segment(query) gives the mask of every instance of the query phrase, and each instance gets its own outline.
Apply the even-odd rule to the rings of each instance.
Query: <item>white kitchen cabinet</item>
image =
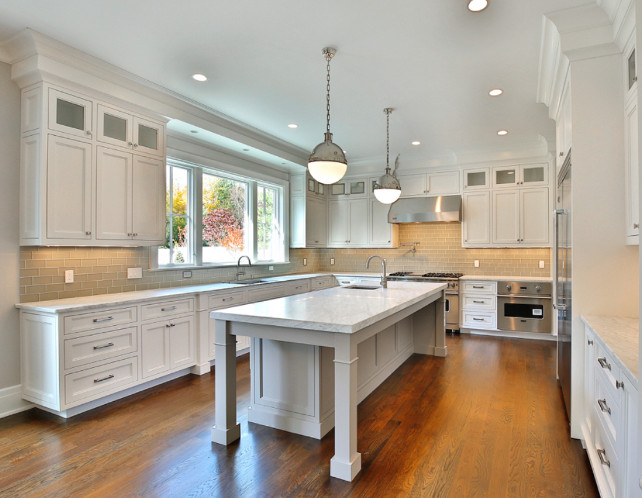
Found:
[[[101,104],[97,104],[97,141],[150,155],[159,156],[164,156],[164,125],[118,108]]]
[[[460,193],[460,172],[457,170],[453,171],[447,171],[427,173],[402,175],[398,175],[398,179],[401,187],[401,197],[428,196],[451,195]]]
[[[354,199],[332,200],[329,203],[329,234],[328,247],[363,247],[367,246],[368,238],[368,199],[364,198]]]
[[[472,190],[479,190],[488,189],[490,185],[489,176],[490,176],[490,172],[489,168],[477,168],[473,169],[467,169],[463,170],[463,175],[464,179],[463,184],[463,188],[464,192]]]
[[[497,326],[497,282],[486,280],[477,281],[471,280],[462,280],[460,300],[461,304],[461,312],[460,323],[462,328],[485,330],[496,330]]]
[[[534,186],[548,185],[548,165],[544,163],[538,164],[529,164],[504,167],[496,167],[492,169],[493,177],[493,189],[508,188],[513,188],[517,186],[521,186],[525,187]]]
[[[390,205],[381,203],[375,199],[369,199],[369,218],[368,247],[399,247],[398,224],[392,224],[388,222],[388,213],[390,209]]]
[[[462,247],[487,246],[490,244],[490,191],[480,191],[478,192],[466,192],[463,197]]]
[[[292,188],[290,200],[290,248],[326,247],[328,238],[327,232],[328,228],[327,197],[325,190],[326,186],[323,187],[323,193],[319,190],[320,185],[307,174],[292,175],[290,184]],[[312,181],[309,190],[307,184]]]
[[[556,172],[559,172],[563,164],[567,157],[572,145],[571,140],[572,121],[571,110],[570,81],[570,71],[567,75],[561,97],[556,120],[556,146],[557,150],[556,159]]]
[[[165,237],[165,226],[161,208],[165,205],[164,192],[164,163],[157,159],[134,155],[120,150],[103,147],[97,147],[96,178],[97,211],[96,216],[96,240],[144,241],[162,243]]]
[[[517,189],[509,190],[494,190],[492,207],[493,219],[492,242],[496,245],[504,245],[511,246],[515,245],[544,246],[549,245],[549,188],[542,188]]]
[[[626,240],[627,244],[635,245],[639,245],[639,171],[640,167],[638,159],[638,120],[637,97],[637,88],[632,91],[625,112],[626,119],[625,124],[626,158],[625,183],[626,187],[625,194],[625,206]]]
[[[306,247],[325,247],[327,244],[327,227],[328,223],[327,204],[325,199],[311,198],[306,201],[305,223],[306,227]]]
[[[164,241],[165,194],[164,137],[165,131],[164,124],[132,113],[129,120],[132,137],[146,145],[132,148],[128,156],[117,156],[117,149],[104,147],[104,138],[120,137],[121,130],[111,121],[100,127],[100,139],[94,131],[94,124],[99,108],[101,118],[106,118],[105,110],[121,115],[126,113],[97,100],[73,91],[52,86],[47,83],[41,83],[22,91],[21,129],[23,133],[21,144],[20,245],[92,245],[99,246],[154,245]]]
[[[85,142],[49,135],[48,144],[46,183],[47,187],[46,208],[46,238],[54,240],[59,239],[74,241],[86,241],[92,239],[92,207],[93,203],[92,186],[92,145]]]
[[[327,186],[328,190],[329,190],[330,200],[342,199],[350,197],[351,198],[366,198],[369,194],[369,188],[370,184],[368,178],[350,178]]]

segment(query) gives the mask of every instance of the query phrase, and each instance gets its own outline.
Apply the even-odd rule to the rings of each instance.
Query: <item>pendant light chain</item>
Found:
[[[387,151],[386,164],[386,168],[387,172],[390,169],[389,166],[389,124],[390,110],[386,108],[387,122]]]
[[[325,55],[327,63],[327,78],[326,95],[327,103],[326,107],[327,113],[327,133],[330,133],[330,62],[332,58],[331,54],[327,53]]]

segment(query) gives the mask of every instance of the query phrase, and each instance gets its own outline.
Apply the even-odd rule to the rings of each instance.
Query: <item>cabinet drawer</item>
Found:
[[[463,292],[470,293],[497,294],[497,281],[463,281]]]
[[[469,328],[488,329],[496,329],[496,313],[469,311],[463,310],[463,327]]]
[[[606,350],[599,342],[596,342],[595,357],[595,361],[594,365],[595,369],[595,378],[600,380],[611,390],[612,396],[619,403],[621,403],[623,392],[623,390],[618,388],[619,383],[623,381],[621,370],[610,351]]]
[[[276,285],[260,286],[260,288],[248,290],[248,303],[258,302],[262,301],[286,296],[288,294],[287,285],[283,284]]]
[[[119,391],[128,386],[136,383],[138,379],[138,369],[137,356],[125,359],[71,374],[65,375],[65,398],[67,406],[78,404]]]
[[[69,315],[64,318],[64,324],[65,334],[77,333],[78,332],[93,330],[100,327],[123,325],[135,322],[137,319],[137,308],[133,305],[132,307],[95,311],[82,314]]]
[[[302,293],[306,293],[310,291],[310,282],[307,280],[303,280],[287,284],[287,295],[293,295]]]
[[[622,406],[614,396],[612,390],[606,386],[602,379],[598,378],[595,383],[595,389],[593,398],[591,401],[600,424],[604,430],[605,434],[610,440],[615,449],[623,448],[622,441],[625,430],[624,424],[625,419]]]
[[[244,291],[236,292],[224,292],[213,294],[208,297],[208,309],[210,310],[223,308],[245,304],[247,302]]]
[[[133,326],[126,328],[64,340],[64,363],[65,369],[70,369],[78,366],[87,364],[130,353],[137,351],[137,326]]]
[[[621,472],[619,460],[615,450],[602,431],[604,430],[599,423],[595,423],[595,430],[593,434],[594,446],[597,453],[595,456],[595,462],[593,469],[598,483],[604,483],[610,492],[610,496],[615,497],[621,495],[619,488],[619,483],[621,483]]]
[[[177,300],[145,305],[141,306],[141,312],[142,320],[146,321],[147,320],[161,318],[188,313],[192,313],[194,309],[194,298],[189,299]]]
[[[468,309],[476,309],[483,310],[496,311],[496,296],[486,295],[464,295],[463,300],[462,307]]]
[[[321,277],[319,278],[315,278],[311,280],[310,284],[311,290],[318,290],[328,288],[334,286],[334,277]]]

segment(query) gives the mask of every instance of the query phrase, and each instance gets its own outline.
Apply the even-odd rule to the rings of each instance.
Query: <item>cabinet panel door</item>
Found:
[[[453,171],[449,172],[433,173],[428,176],[427,189],[429,195],[441,195],[458,194],[460,191],[460,180],[459,171]]]
[[[350,245],[367,245],[368,239],[368,199],[359,199],[355,200],[350,200]]]
[[[306,199],[306,246],[313,247],[326,247],[328,236],[328,214],[325,199],[313,199]]]
[[[493,176],[493,188],[511,188],[515,186],[519,183],[520,179],[518,178],[519,174],[518,167],[512,165],[511,167],[493,168],[492,172]]]
[[[388,213],[391,205],[383,204],[374,199],[370,199],[370,229],[369,246],[389,246],[392,242],[392,225],[388,221]]]
[[[520,192],[521,224],[521,235],[522,243],[527,244],[538,244],[547,245],[549,242],[549,224],[550,220],[549,203],[549,188],[537,188],[535,189],[525,189]]]
[[[165,149],[164,138],[164,125],[138,117],[134,117],[133,130],[133,147],[135,151],[160,156],[164,155]]]
[[[132,127],[133,117],[125,112],[99,104],[97,108],[97,140],[101,142],[123,147],[131,148],[132,144]]]
[[[158,322],[141,326],[141,349],[142,377],[145,378],[153,376],[169,370],[170,366],[169,333],[168,322]]]
[[[626,235],[630,237],[633,236],[639,236],[639,173],[638,150],[638,112],[635,99],[627,108],[626,119],[626,143],[627,143],[626,156]]]
[[[134,155],[133,162],[132,191],[132,227],[135,240],[163,242],[165,237],[165,164],[160,160],[138,156]]]
[[[48,125],[49,129],[70,134],[89,139],[92,137],[92,102],[84,98],[57,90],[51,88],[49,91],[49,107]]]
[[[346,201],[329,201],[329,236],[328,241],[329,245],[340,246],[344,246],[348,243],[350,235],[349,231],[350,215],[350,204]]]
[[[171,324],[169,331],[170,370],[188,367],[194,365],[196,356],[194,321],[193,316],[183,318],[170,320]]]
[[[132,154],[102,147],[97,147],[96,181],[96,239],[108,239],[127,240],[132,232],[131,220],[132,184]]]
[[[544,164],[535,164],[533,165],[525,165],[521,167],[520,181],[522,186],[527,186],[548,185],[548,165]]]
[[[493,238],[492,242],[498,244],[519,244],[519,224],[520,220],[519,211],[519,191],[514,190],[509,191],[493,192]]]
[[[464,178],[464,184],[463,186],[464,190],[468,190],[487,189],[489,186],[489,168],[482,168],[480,169],[476,169],[466,170],[463,172]]]
[[[464,203],[463,208],[463,218],[462,235],[464,244],[490,244],[490,192],[484,191],[464,194],[463,199]]]
[[[399,175],[398,178],[401,188],[401,197],[423,196],[427,194],[426,174],[414,174],[412,175]]]
[[[92,192],[92,151],[91,144],[50,135],[48,139],[47,190],[47,237],[52,238],[85,240],[91,238]]]

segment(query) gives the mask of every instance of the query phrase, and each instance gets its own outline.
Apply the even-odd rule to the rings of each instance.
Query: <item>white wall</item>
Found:
[[[19,300],[19,264],[18,219],[19,163],[20,101],[20,91],[10,78],[10,68],[8,64],[0,63],[0,174],[2,179],[0,183],[0,414],[6,411],[5,399],[16,389],[5,389],[20,385],[19,346],[19,326],[18,313],[14,306]]]
[[[572,408],[571,433],[573,437],[580,438],[579,410],[574,408],[582,405],[584,329],[579,319],[580,314],[612,315],[638,317],[638,247],[625,245],[624,235],[625,193],[624,122],[624,108],[622,57],[618,54],[571,62],[572,149],[573,243],[573,337]]]

